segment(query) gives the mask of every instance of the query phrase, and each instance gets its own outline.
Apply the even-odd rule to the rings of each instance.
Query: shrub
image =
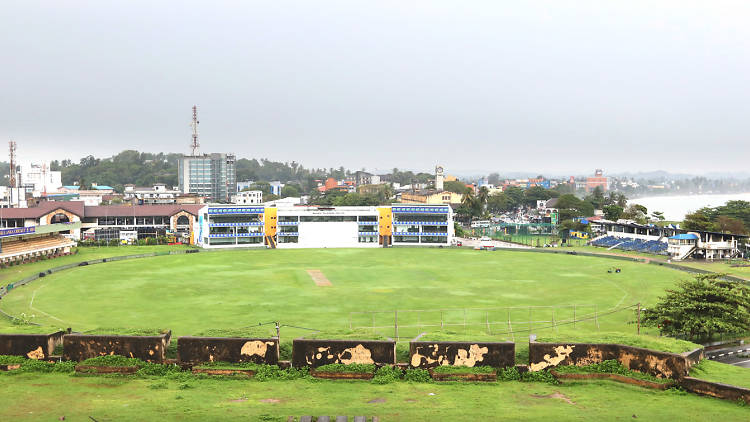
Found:
[[[521,381],[521,375],[516,367],[512,366],[514,367],[502,368],[497,371],[497,379],[500,381]]]
[[[432,380],[430,375],[427,370],[423,369],[415,368],[417,369],[406,369],[404,376],[404,380],[408,381],[417,382],[431,382]]]
[[[339,372],[362,373],[371,373],[375,371],[375,364],[331,364],[323,365],[315,369],[320,372]]]
[[[373,383],[380,384],[386,384],[400,380],[402,375],[402,371],[399,367],[385,366],[378,368],[372,381]]]
[[[443,365],[437,367],[433,369],[434,372],[444,374],[489,374],[496,371],[493,367],[487,366],[470,367],[466,366],[455,366]]]
[[[146,365],[146,362],[136,358],[128,358],[124,356],[116,355],[107,355],[87,359],[82,362],[83,365],[98,366],[123,367],[126,366],[137,366],[142,367]]]
[[[11,364],[20,364],[24,363],[27,359],[23,357],[19,356],[4,355],[0,355],[0,364],[4,365]]]
[[[555,385],[559,384],[559,382],[549,371],[544,370],[540,371],[531,371],[520,374],[521,378],[521,381],[528,382],[542,382],[550,384]]]
[[[291,360],[292,358],[292,342],[280,342],[279,345],[279,359],[282,360]]]

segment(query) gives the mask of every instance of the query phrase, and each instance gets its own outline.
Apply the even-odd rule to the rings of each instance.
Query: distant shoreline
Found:
[[[645,206],[649,212],[658,211],[663,212],[666,220],[671,221],[683,221],[685,215],[704,207],[714,207],[722,205],[731,200],[744,200],[750,202],[750,192],[743,193],[694,194],[669,195],[647,196],[636,198],[629,198],[629,203],[636,203]]]

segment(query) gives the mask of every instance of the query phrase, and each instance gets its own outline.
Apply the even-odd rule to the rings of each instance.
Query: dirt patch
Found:
[[[531,395],[531,397],[539,399],[557,399],[562,400],[569,404],[574,405],[576,404],[566,396],[560,392],[556,392],[548,395]]]
[[[316,286],[322,287],[327,286],[332,286],[332,284],[323,273],[322,271],[318,270],[312,270],[308,269],[306,271],[311,278],[315,282]]]
[[[386,401],[386,399],[382,398],[377,398],[366,402],[371,404],[376,403],[385,403]]]
[[[278,399],[269,398],[267,399],[263,399],[259,400],[260,402],[265,403],[279,403],[282,401]]]

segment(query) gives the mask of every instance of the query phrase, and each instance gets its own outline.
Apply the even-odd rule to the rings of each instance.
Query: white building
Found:
[[[262,191],[258,190],[253,190],[251,191],[243,191],[239,192],[232,196],[232,203],[242,205],[246,205],[263,204],[263,195]]]
[[[123,196],[123,200],[130,201],[136,200],[140,204],[171,204],[176,202],[176,198],[181,194],[181,191],[173,189],[168,189],[165,184],[156,184],[151,187],[137,187],[133,185],[125,185]]]
[[[194,243],[206,248],[246,247],[311,248],[350,248],[394,246],[424,246],[443,247],[451,245],[454,230],[452,208],[447,205],[407,205],[322,207],[316,206],[291,206],[287,205],[271,206],[267,204],[263,206],[219,205],[210,205],[201,210],[199,218],[200,228]]]
[[[51,171],[49,163],[36,164],[32,163],[20,166],[17,186],[25,188],[26,192],[35,197],[42,196],[43,193],[56,191],[62,186],[61,171]]]

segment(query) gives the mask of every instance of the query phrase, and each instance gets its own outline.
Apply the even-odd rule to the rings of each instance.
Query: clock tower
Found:
[[[435,169],[435,189],[441,191],[444,189],[444,176],[443,167],[439,165],[437,165]]]

